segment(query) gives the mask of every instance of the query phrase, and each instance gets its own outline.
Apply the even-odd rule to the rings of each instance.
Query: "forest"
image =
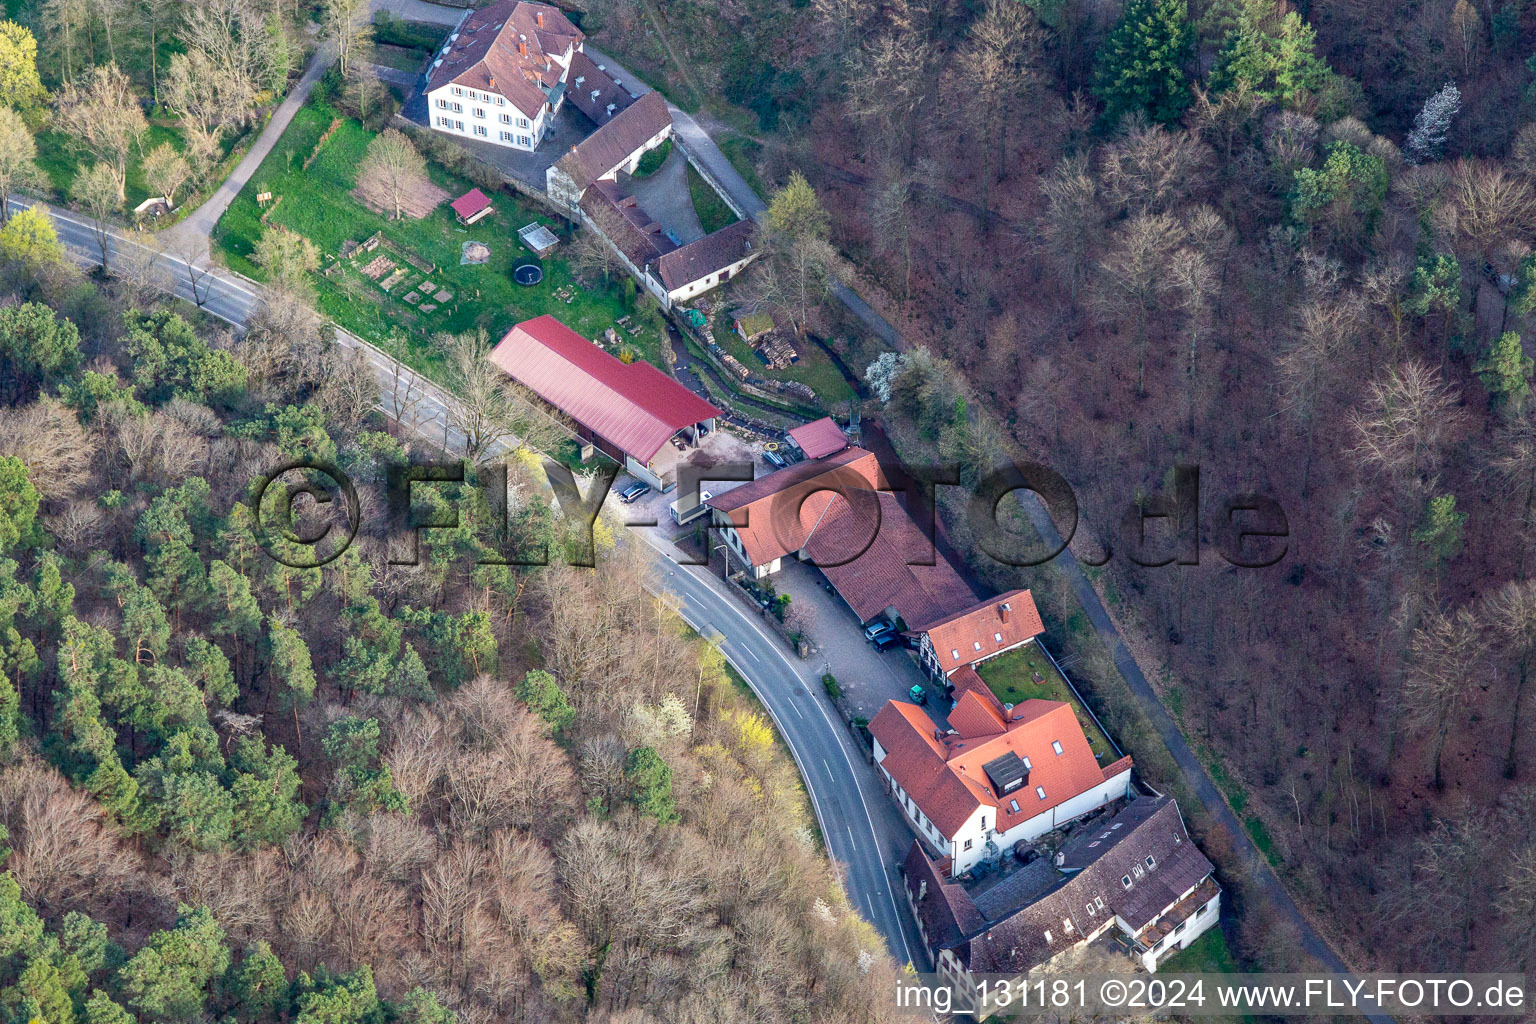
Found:
[[[986,0],[812,0],[804,6],[687,0],[663,5],[670,42],[700,90],[750,107],[749,119],[711,102],[701,116],[759,147],[763,175],[778,183],[803,170],[830,215],[829,239],[847,260],[833,268],[903,332],[906,351],[882,357],[832,302],[811,323],[870,366],[874,416],[913,465],[957,457],[972,467],[1030,458],[1062,473],[1082,504],[1075,553],[1103,569],[1090,570],[1146,671],[1266,856],[1344,957],[1360,968],[1531,968],[1536,962],[1536,734],[1530,676],[1536,640],[1536,587],[1528,579],[1536,457],[1529,347],[1536,282],[1536,10],[1522,0],[1455,0],[1377,5],[1269,0]],[[1139,566],[1126,557],[1125,514],[1171,493],[1177,465],[1199,466],[1205,505],[1198,565]],[[1270,569],[1237,569],[1218,556],[1212,521],[1225,494],[1268,494],[1284,507],[1290,531],[1286,557]],[[1250,962],[1297,963],[1298,952],[1255,917],[1242,946]],[[977,570],[1001,587],[1043,580],[978,559]],[[627,4],[594,4],[617,27],[637,23]],[[1148,526],[1153,554],[1174,554],[1172,535]],[[1070,625],[1071,601],[1047,607],[1047,620]],[[1097,689],[1115,669],[1102,654]]]
[[[277,296],[240,337],[189,304],[172,305],[127,273],[103,281],[74,269],[43,221],[30,225],[31,259],[5,261],[0,292],[0,629],[0,1013],[8,1020],[77,1024],[222,1020],[447,1024],[452,1021],[876,1021],[894,969],[878,937],[846,902],[791,760],[745,686],[648,586],[648,563],[599,523],[600,574],[568,564],[570,528],[548,505],[540,461],[526,450],[508,463],[510,542],[553,552],[547,566],[479,565],[502,537],[479,482],[413,488],[417,517],[460,511],[458,528],[425,531],[419,564],[395,565],[383,487],[390,467],[444,455],[383,428],[376,381],[319,321]],[[322,568],[291,568],[267,552],[285,550],[281,496],[255,504],[265,474],[298,457],[341,467],[358,484],[362,529],[354,543]],[[325,511],[301,502],[291,526],[302,536]]]

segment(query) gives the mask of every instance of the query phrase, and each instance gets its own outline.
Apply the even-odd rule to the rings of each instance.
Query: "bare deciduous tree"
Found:
[[[1410,726],[1431,731],[1435,737],[1433,758],[1434,786],[1443,787],[1442,756],[1456,714],[1466,704],[1478,679],[1482,678],[1485,667],[1482,663],[1490,648],[1487,630],[1472,609],[1463,607],[1449,613],[1433,611],[1427,614],[1411,640],[1411,666],[1403,687],[1403,706]]]
[[[1434,368],[1415,359],[1389,367],[1383,375],[1369,385],[1363,405],[1351,415],[1357,439],[1353,452],[1366,467],[1382,470],[1405,484],[1422,487],[1444,447],[1460,430],[1465,421],[1455,393]]]
[[[1185,240],[1185,229],[1173,218],[1165,214],[1144,214],[1132,218],[1117,231],[1110,251],[1099,263],[1101,289],[1095,297],[1101,315],[1110,320],[1130,319],[1134,326],[1134,345],[1137,363],[1137,395],[1145,394],[1145,355],[1148,325],[1152,316],[1177,289],[1179,283],[1167,272],[1169,261]]]
[[[396,129],[388,129],[370,143],[359,173],[359,186],[380,196],[393,207],[395,219],[402,217],[403,205],[407,197],[423,188],[428,182],[426,162],[407,137]]]
[[[113,63],[96,67],[83,84],[68,81],[57,95],[55,102],[55,124],[60,131],[69,137],[71,144],[92,156],[111,171],[119,202],[125,201],[127,165],[130,153],[148,131],[148,122],[132,90],[128,77]]]

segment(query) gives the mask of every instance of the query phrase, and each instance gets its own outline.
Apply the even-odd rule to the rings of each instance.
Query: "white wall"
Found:
[[[1169,936],[1161,948],[1148,950],[1140,958],[1143,965],[1149,972],[1156,972],[1159,961],[1164,960],[1175,951],[1186,948],[1219,921],[1221,895],[1220,890],[1197,914],[1186,921],[1182,932]]]
[[[877,740],[872,738],[874,759],[889,787],[891,794],[911,828],[929,842],[941,855],[951,853],[951,845],[949,839],[942,834],[934,823],[923,814],[921,810],[915,808],[915,802],[885,768],[882,763],[887,753]]]
[[[752,252],[742,259],[721,270],[701,279],[667,293],[667,308],[673,303],[685,301],[719,286],[729,279],[736,277],[759,253]]]
[[[1132,772],[1128,769],[1112,778],[1014,826],[1006,832],[997,833],[992,838],[1000,853],[1007,854],[1017,843],[1030,841],[1074,819],[1099,808],[1115,799],[1128,796]],[[986,817],[989,825],[995,827],[998,808],[987,808],[988,813],[977,812],[953,838],[955,845],[954,875],[958,876],[988,855],[979,819]],[[1009,799],[1018,799],[1021,807],[1027,809],[1029,800],[1039,801],[1032,784],[1027,783],[1017,791],[999,800],[1005,808]],[[972,848],[968,851],[963,848],[966,839],[972,840]]]
[[[531,152],[538,147],[548,115],[542,106],[536,117],[530,117],[510,103],[498,104],[481,99],[471,99],[467,88],[447,84],[429,93],[427,99],[430,126],[435,130],[455,136]],[[530,123],[525,127],[518,122],[525,119]],[[485,135],[478,134],[477,127],[485,129]],[[487,93],[476,91],[476,96],[485,97]],[[510,118],[510,123],[503,122],[503,117]],[[511,139],[501,138],[505,132]]]

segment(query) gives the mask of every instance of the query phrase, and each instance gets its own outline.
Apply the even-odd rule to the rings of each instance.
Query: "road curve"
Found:
[[[682,616],[702,634],[723,636],[722,652],[749,684],[770,714],[800,768],[829,856],[838,863],[851,904],[881,933],[894,959],[903,964],[923,955],[911,914],[906,908],[897,869],[913,839],[854,737],[829,708],[816,671],[791,656],[704,568],[678,565],[668,544],[641,527],[628,532],[650,555],[657,587],[677,596]],[[396,371],[423,396],[418,411],[417,434],[452,451],[462,440],[447,411],[454,399],[436,384],[417,375],[371,345],[338,328],[338,342],[365,351],[380,384],[380,409],[386,409],[394,390]],[[261,285],[220,270],[211,273],[198,284],[204,311],[242,328],[261,303]],[[94,226],[45,204],[35,204],[49,212],[61,240],[91,264],[101,262]],[[174,276],[176,296],[192,302],[192,283],[185,260],[162,254],[157,257]],[[109,238],[109,256],[116,257],[129,248],[150,248],[131,238],[115,232]],[[13,200],[12,209],[34,204]]]

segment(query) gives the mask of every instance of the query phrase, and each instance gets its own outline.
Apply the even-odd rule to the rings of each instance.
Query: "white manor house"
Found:
[[[488,7],[469,13],[450,35],[428,71],[425,89],[431,126],[441,132],[527,151],[535,150],[550,129],[563,101],[573,57],[583,49],[584,36],[559,9],[549,5],[518,0],[499,0]]]

